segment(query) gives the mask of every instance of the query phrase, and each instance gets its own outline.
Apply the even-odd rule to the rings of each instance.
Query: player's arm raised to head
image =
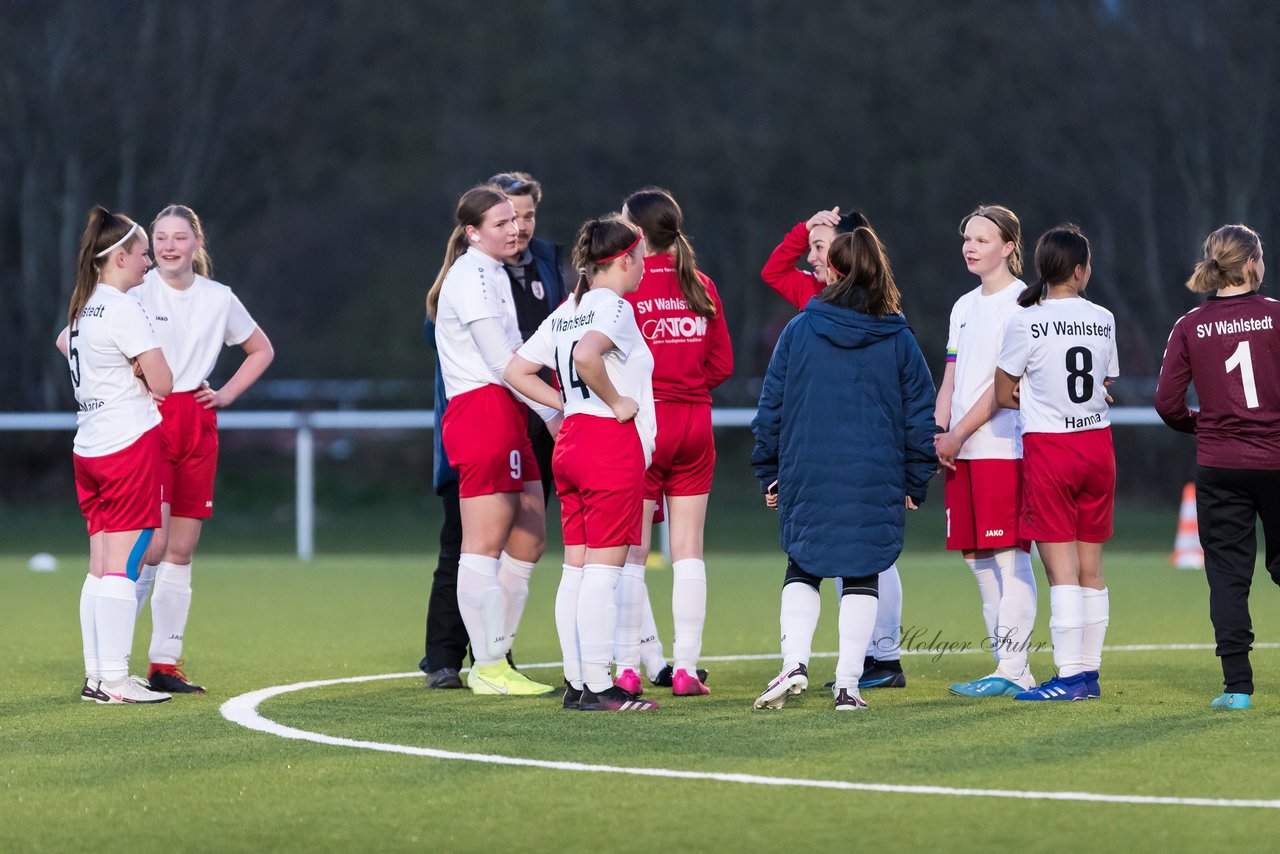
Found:
[[[166,396],[172,391],[173,379],[171,370],[160,348],[156,347],[138,354],[135,359],[148,388],[153,395],[162,398]]]

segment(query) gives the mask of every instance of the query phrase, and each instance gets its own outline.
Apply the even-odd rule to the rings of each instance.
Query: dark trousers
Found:
[[[1257,556],[1256,525],[1261,518],[1264,534],[1266,567],[1273,581],[1280,586],[1280,471],[1240,470],[1199,466],[1196,478],[1197,512],[1201,544],[1205,554],[1206,576],[1210,592],[1210,617],[1215,630],[1216,653],[1221,659],[1226,693],[1252,694],[1254,689],[1249,653],[1254,639],[1248,601]]]
[[[440,535],[440,549],[429,600],[426,622],[425,655],[418,666],[425,672],[446,668],[461,669],[468,650],[469,638],[458,607],[456,590],[462,538],[458,481],[444,485],[440,493],[444,514]],[[539,417],[530,412],[530,439],[541,472],[545,503],[555,489],[550,463],[555,443]]]

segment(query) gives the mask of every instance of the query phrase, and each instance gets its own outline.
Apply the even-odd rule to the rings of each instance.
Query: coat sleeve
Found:
[[[1154,401],[1155,409],[1167,425],[1180,432],[1195,433],[1199,413],[1186,406],[1186,395],[1192,379],[1189,350],[1182,332],[1182,324],[1180,320],[1172,329],[1163,358]]]
[[[936,472],[938,464],[933,438],[938,429],[934,419],[935,387],[924,357],[913,335],[909,332],[900,337],[899,356],[899,370],[905,431],[905,454],[906,494],[919,504],[925,500],[929,481]]]
[[[792,327],[794,321],[784,329],[778,341],[768,367],[762,386],[757,413],[752,422],[752,429],[756,440],[752,455],[752,461],[762,494],[777,478],[778,471],[780,434]]]
[[[805,222],[801,222],[791,229],[780,244],[774,249],[761,272],[761,277],[766,284],[799,310],[804,308],[810,298],[821,290],[814,275],[797,269],[797,265],[808,251],[808,229]]]

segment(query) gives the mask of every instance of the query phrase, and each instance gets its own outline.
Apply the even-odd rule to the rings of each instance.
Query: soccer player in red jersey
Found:
[[[870,227],[868,220],[859,211],[841,215],[838,205],[829,210],[822,210],[792,228],[771,254],[761,272],[763,281],[797,309],[802,310],[811,298],[821,292],[827,285],[827,253],[834,236],[850,232],[859,227]],[[803,257],[813,271],[799,270],[797,265]]]
[[[1014,313],[1007,322],[994,379],[995,400],[1002,407],[1021,410],[1023,438],[1022,503],[1017,535],[1037,542],[1050,586],[1050,629],[1057,675],[1038,686],[1013,695],[1015,700],[1038,701],[1083,700],[1098,697],[1101,653],[1109,618],[1109,597],[1103,576],[1102,545],[1113,533],[1115,461],[1110,429],[1107,386],[1119,373],[1113,314],[1082,297],[1091,275],[1089,241],[1077,227],[1069,225],[1048,230],[1038,241],[1034,257],[1039,280],[1017,299],[1023,310]]]
[[[638,290],[624,295],[635,310],[637,323],[654,358],[653,383],[658,430],[657,444],[645,477],[643,542],[630,551],[618,589],[618,626],[615,640],[616,682],[633,694],[641,691],[639,668],[641,657],[649,661],[649,676],[657,685],[670,685],[675,696],[707,695],[697,668],[706,613],[707,585],[703,550],[705,521],[716,456],[711,420],[711,390],[728,378],[733,371],[733,355],[723,307],[715,284],[698,269],[694,248],[683,231],[683,214],[672,194],[660,188],[645,188],[627,197],[621,216],[642,230],[647,248],[644,275]],[[670,534],[672,566],[673,671],[663,661],[643,578],[651,541],[653,513],[665,497]],[[641,656],[641,639],[652,653]]]
[[[1197,456],[1196,499],[1210,600],[1210,614],[1224,678],[1224,692],[1210,703],[1214,708],[1249,709],[1254,686],[1249,655],[1254,638],[1248,602],[1256,558],[1256,520],[1261,518],[1266,544],[1266,567],[1273,580],[1280,585],[1280,302],[1258,294],[1266,270],[1259,235],[1244,225],[1226,225],[1211,233],[1203,244],[1203,256],[1186,285],[1192,292],[1209,294],[1208,300],[1176,321],[1168,340],[1155,398],[1155,407],[1169,427],[1196,435]],[[1195,384],[1200,410],[1189,409],[1185,401],[1189,384]]]

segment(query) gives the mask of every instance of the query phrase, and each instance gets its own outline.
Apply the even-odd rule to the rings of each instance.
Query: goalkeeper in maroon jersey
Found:
[[[1210,703],[1214,708],[1249,709],[1254,686],[1249,656],[1254,636],[1247,602],[1256,562],[1256,521],[1261,517],[1266,543],[1266,566],[1273,580],[1280,585],[1280,302],[1258,294],[1265,273],[1262,244],[1256,232],[1242,225],[1225,225],[1209,235],[1187,287],[1194,292],[1210,294],[1207,300],[1175,322],[1166,349],[1155,399],[1156,410],[1171,428],[1197,436],[1196,496],[1210,597],[1210,614],[1224,677],[1224,692]],[[1199,411],[1187,408],[1186,391],[1194,382],[1200,405]]]

